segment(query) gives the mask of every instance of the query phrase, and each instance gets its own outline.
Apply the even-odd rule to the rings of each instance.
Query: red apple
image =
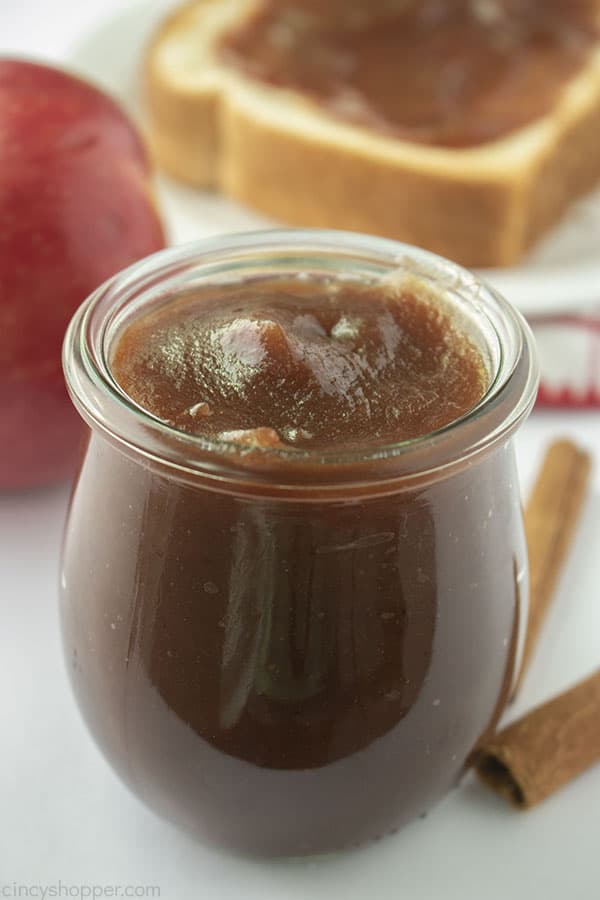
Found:
[[[80,421],[68,398],[61,373],[61,345],[65,329],[76,307],[103,281],[132,262],[164,246],[164,234],[151,194],[149,165],[141,139],[129,119],[112,100],[87,83],[55,69],[28,62],[0,59],[0,488],[32,486],[57,480],[72,472],[80,438]]]

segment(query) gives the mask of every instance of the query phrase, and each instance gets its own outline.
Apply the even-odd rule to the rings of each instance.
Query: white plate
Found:
[[[487,270],[481,274],[528,315],[587,308],[600,305],[600,190],[576,205],[557,229],[542,242],[521,266],[503,270]],[[83,38],[72,49],[67,60],[74,69],[114,94],[140,122],[142,117],[138,88],[139,68],[142,50],[151,32],[173,2],[155,0],[153,4],[141,3],[125,6],[123,11]],[[158,179],[158,191],[172,242],[178,243],[226,231],[235,231],[271,226],[273,222],[217,195],[183,187],[164,177]]]

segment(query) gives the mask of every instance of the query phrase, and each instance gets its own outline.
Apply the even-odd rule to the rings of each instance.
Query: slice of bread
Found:
[[[473,147],[454,149],[411,143],[339,120],[303,94],[251,79],[221,62],[214,49],[221,35],[253,13],[260,0],[197,0],[175,11],[162,25],[147,50],[144,68],[151,143],[159,163],[175,177],[194,185],[220,188],[230,196],[269,215],[292,224],[370,232],[418,245],[467,265],[480,267],[510,265],[557,222],[574,199],[591,189],[600,176],[600,47],[561,91],[550,114],[501,139]]]

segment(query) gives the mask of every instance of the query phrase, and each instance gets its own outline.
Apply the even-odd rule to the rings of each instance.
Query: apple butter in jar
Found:
[[[534,403],[537,373],[531,334],[519,313],[472,274],[431,254],[395,242],[349,233],[280,230],[219,238],[153,255],[101,287],[76,313],[65,340],[64,363],[70,393],[90,432],[70,508],[62,564],[62,617],[65,653],[77,701],[97,744],[124,781],[153,809],[210,843],[261,855],[309,854],[341,849],[386,834],[428,810],[457,782],[471,753],[498,719],[518,664],[527,605],[526,553],[512,437]]]

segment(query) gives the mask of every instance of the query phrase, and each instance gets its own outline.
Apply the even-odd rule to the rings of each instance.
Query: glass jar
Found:
[[[76,313],[65,339],[64,365],[71,396],[90,430],[66,525],[61,582],[64,647],[74,691],[87,724],[105,755],[129,787],[158,812],[209,841],[242,851],[274,855],[331,851],[385,834],[427,810],[457,782],[474,748],[499,717],[518,664],[527,604],[526,552],[512,437],[534,402],[537,372],[531,334],[523,319],[509,304],[465,270],[428,253],[382,239],[336,232],[278,231],[223,237],[160,253],[129,268],[96,291]],[[423,438],[352,454],[293,452],[273,448],[242,454],[226,443],[181,433],[134,405],[115,382],[110,371],[111,349],[128,320],[197,287],[246,281],[258,275],[312,273],[361,281],[399,269],[412,273],[450,298],[488,366],[491,384],[480,404],[461,419]]]

